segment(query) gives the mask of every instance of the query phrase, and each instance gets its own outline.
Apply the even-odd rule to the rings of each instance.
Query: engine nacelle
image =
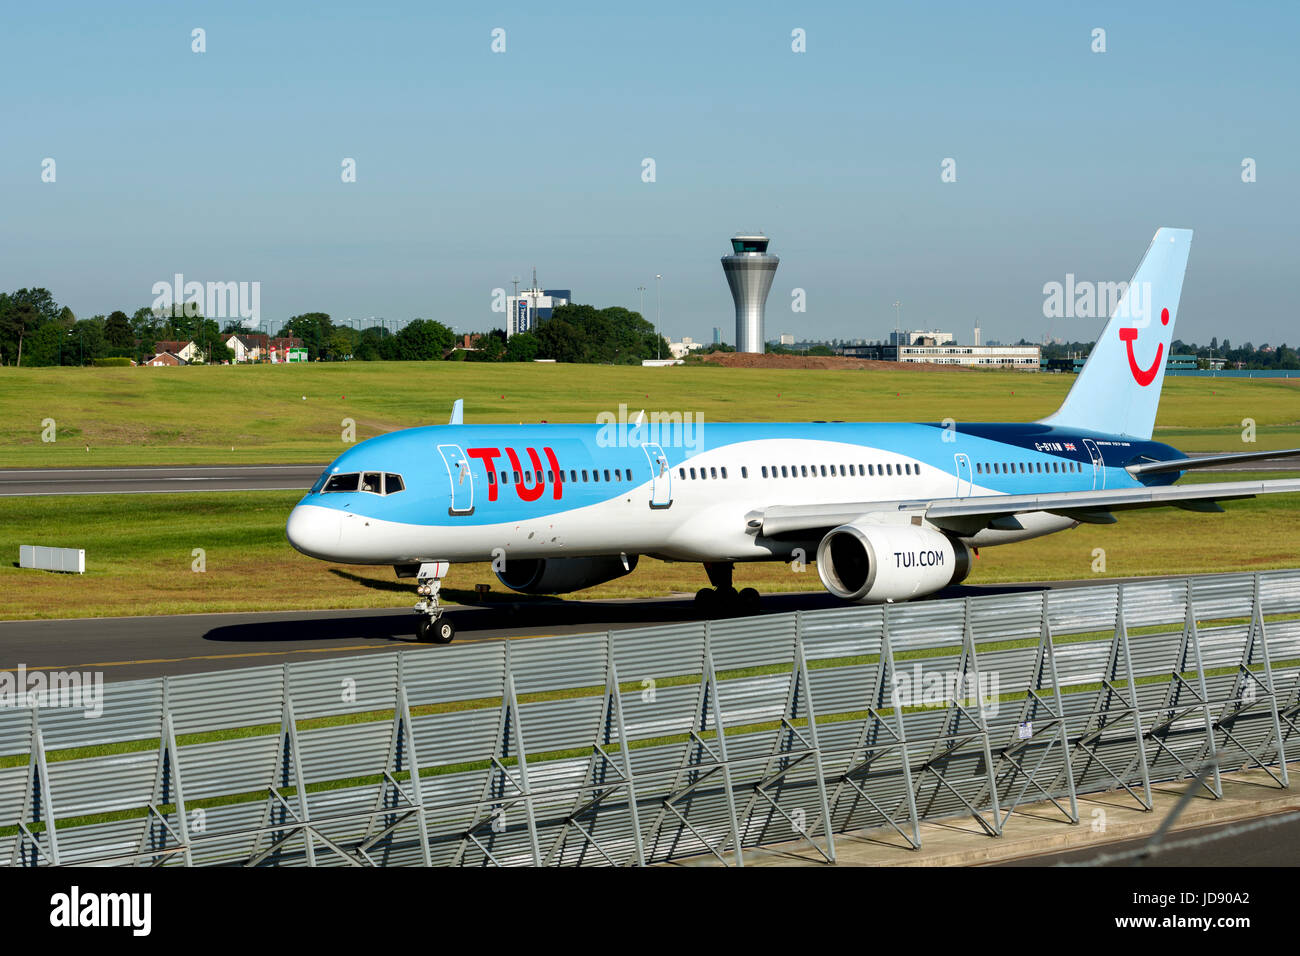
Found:
[[[971,567],[971,551],[965,544],[928,527],[909,525],[885,525],[862,522],[843,525],[827,533],[818,546],[817,561],[819,575],[825,587],[836,597],[859,603],[876,603],[905,600],[926,595],[966,579]]]
[[[496,572],[498,579],[508,588],[525,594],[560,594],[589,588],[626,575],[636,568],[638,556],[629,555],[626,568],[620,556],[557,558],[507,559],[505,570]]]

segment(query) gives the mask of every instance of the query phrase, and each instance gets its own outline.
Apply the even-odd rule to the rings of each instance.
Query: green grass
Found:
[[[310,559],[293,550],[284,539],[284,522],[299,492],[231,492],[227,493],[0,498],[0,553],[11,557],[0,566],[0,617],[11,619],[82,617],[230,611],[391,607],[414,603],[413,583],[396,580],[390,568],[331,564]],[[1196,514],[1169,508],[1121,513],[1116,525],[1089,525],[1020,544],[982,549],[968,584],[1250,570],[1295,566],[1300,535],[1300,496],[1286,495],[1226,503],[1227,514]],[[579,598],[626,598],[691,593],[706,583],[699,565],[643,559],[634,574],[575,595]],[[764,592],[816,590],[822,588],[813,565],[798,574],[784,563],[737,564],[736,586],[753,586]],[[14,564],[21,542],[87,549],[87,574],[80,576],[17,569]],[[442,592],[448,602],[472,601],[475,584],[491,584],[489,599],[527,599],[504,590],[486,564],[455,565]],[[195,548],[204,549],[205,572],[192,571]],[[1105,572],[1095,571],[1095,548],[1105,550]],[[1229,476],[1201,474],[1195,480],[1223,480]]]
[[[728,369],[706,365],[660,368],[432,362],[112,369],[72,368],[0,369],[0,467],[31,467],[211,463],[328,462],[342,451],[343,418],[354,419],[358,440],[397,428],[446,422],[453,399],[465,398],[468,422],[587,422],[625,402],[631,410],[697,412],[708,421],[902,420],[1031,421],[1055,411],[1075,377],[995,371],[930,370],[838,371]],[[1300,380],[1237,380],[1173,378],[1166,380],[1156,437],[1189,451],[1300,447]],[[1246,417],[1256,422],[1257,443],[1244,445],[1241,431]],[[44,420],[55,420],[55,442],[41,441]]]

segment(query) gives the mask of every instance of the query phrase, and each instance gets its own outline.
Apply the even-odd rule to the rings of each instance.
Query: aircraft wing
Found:
[[[874,513],[919,512],[934,525],[966,536],[984,528],[1017,529],[1016,514],[1046,511],[1086,523],[1113,524],[1113,511],[1168,506],[1197,511],[1220,511],[1215,502],[1255,497],[1263,494],[1300,493],[1300,478],[1262,481],[1240,481],[1019,495],[990,495],[970,497],[784,506],[776,505],[746,516],[749,533],[771,536],[833,528]]]
[[[1287,449],[1289,450],[1222,454],[1180,459],[1143,462],[1129,465],[1126,469],[1130,474],[1135,475],[1179,471],[1257,461],[1278,460],[1300,457],[1300,449]]]

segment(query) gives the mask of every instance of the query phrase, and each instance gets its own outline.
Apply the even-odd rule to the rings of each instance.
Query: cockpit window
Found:
[[[322,493],[355,492],[358,488],[359,475],[355,473],[333,475],[327,482]]]
[[[404,490],[404,482],[400,475],[389,473],[366,472],[337,474],[322,477],[313,488],[313,493],[346,493],[361,492],[379,495],[390,495]]]

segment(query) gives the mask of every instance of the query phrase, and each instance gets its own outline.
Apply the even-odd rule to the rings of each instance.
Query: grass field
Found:
[[[829,371],[730,369],[708,366],[657,368],[432,362],[112,369],[70,368],[0,369],[0,467],[32,467],[209,463],[329,462],[342,450],[343,419],[354,419],[358,440],[396,428],[445,422],[454,398],[465,398],[468,422],[594,421],[597,414],[626,403],[630,410],[696,412],[709,421],[899,420],[1032,421],[1054,411],[1075,377],[995,371]],[[1173,378],[1166,380],[1156,438],[1190,451],[1269,449],[1300,446],[1300,380],[1244,380]],[[1249,446],[1242,442],[1243,419],[1256,422],[1257,442]],[[42,441],[46,419],[54,419],[54,442]]]
[[[0,617],[7,619],[107,616],[218,611],[388,607],[414,603],[412,582],[398,582],[390,569],[326,564],[300,555],[284,541],[284,520],[300,495],[295,492],[234,492],[202,494],[116,495],[0,499],[0,553],[9,556],[0,569]],[[1115,526],[1090,525],[1021,544],[982,550],[968,583],[1249,570],[1295,566],[1300,535],[1300,495],[1226,503],[1227,515],[1201,515],[1170,509],[1125,513]],[[582,598],[638,597],[693,592],[706,583],[700,566],[644,560],[629,577],[577,594]],[[86,548],[88,573],[81,577],[15,568],[20,542]],[[736,586],[753,586],[764,592],[821,589],[815,566],[797,574],[786,564],[737,565]],[[496,600],[508,594],[485,564],[454,566],[442,594],[449,601],[471,601],[476,583],[490,583]],[[1105,550],[1105,573],[1093,570],[1097,547]],[[194,549],[201,549],[206,570],[196,573]]]

